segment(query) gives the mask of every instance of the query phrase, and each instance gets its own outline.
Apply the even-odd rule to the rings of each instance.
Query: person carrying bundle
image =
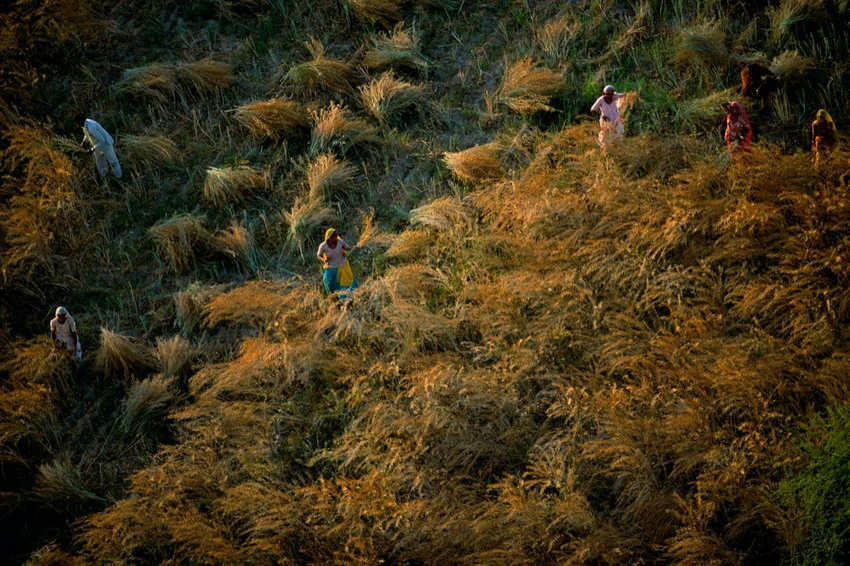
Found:
[[[600,131],[598,137],[597,142],[603,150],[607,150],[621,141],[624,133],[624,125],[620,115],[619,102],[627,96],[623,93],[617,93],[613,85],[606,85],[603,90],[603,94],[595,101],[590,110],[593,113],[598,111],[600,114]]]
[[[55,316],[50,322],[50,333],[54,348],[61,351],[65,351],[78,362],[82,360],[82,356],[81,345],[77,333],[75,321],[69,314],[67,310],[64,306],[59,306],[55,312]]]
[[[122,176],[122,170],[114,148],[114,141],[110,134],[97,122],[91,119],[85,119],[83,123],[84,138],[81,144],[84,148],[86,141],[91,145],[91,150],[94,154],[95,162],[100,177],[105,178],[110,171],[115,177],[120,179]],[[78,120],[83,120],[81,115]]]
[[[347,258],[347,253],[353,250],[338,234],[334,228],[328,228],[325,233],[325,239],[320,245],[317,252],[317,258],[322,262],[323,270],[323,282],[326,293],[342,292],[343,298],[347,298],[349,292],[355,288],[357,284]]]
[[[726,114],[726,129],[724,134],[724,138],[730,151],[732,158],[736,160],[749,151],[752,135],[752,131],[751,124],[748,117],[739,103],[735,101],[730,101],[721,105]]]
[[[826,159],[838,143],[837,130],[835,123],[829,113],[825,109],[821,109],[817,112],[815,121],[811,124],[812,146],[812,150],[815,154],[814,163],[817,168],[822,161]]]

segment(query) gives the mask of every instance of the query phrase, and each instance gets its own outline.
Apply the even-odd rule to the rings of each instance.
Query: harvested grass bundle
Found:
[[[249,193],[265,187],[268,182],[268,177],[266,172],[254,168],[247,165],[228,167],[208,167],[202,193],[205,201],[220,207],[236,202],[243,202]]]
[[[500,147],[498,143],[490,143],[473,147],[457,152],[445,152],[443,160],[455,176],[462,180],[472,182],[496,179],[502,176],[502,169],[499,157]]]
[[[231,65],[206,58],[195,62],[173,64],[153,63],[145,66],[132,68],[125,70],[117,86],[119,91],[142,97],[152,97],[162,102],[179,95],[184,95],[193,92],[199,95],[203,93],[230,86],[234,79]]]
[[[310,191],[310,198],[322,199],[328,196],[332,188],[345,185],[353,180],[356,174],[355,166],[330,154],[319,155],[307,168],[307,180]]]
[[[150,228],[149,231],[157,246],[172,268],[177,273],[183,273],[193,264],[197,257],[209,251],[213,236],[202,226],[203,217],[187,214],[173,217],[160,222]]]
[[[303,109],[298,102],[292,100],[275,98],[265,101],[255,102],[237,107],[233,111],[235,120],[257,137],[267,137],[278,141],[282,135],[290,135],[308,123]]]
[[[193,283],[183,291],[177,292],[173,297],[175,305],[176,317],[176,321],[185,333],[193,331],[203,318],[206,305],[211,298],[219,293],[224,289],[223,285],[204,286],[198,283]]]
[[[424,90],[422,86],[412,84],[396,78],[390,70],[381,75],[378,79],[374,79],[368,84],[361,86],[359,90],[359,98],[364,108],[374,117],[381,122],[387,122],[395,115],[412,106],[421,106],[424,102]]]
[[[157,364],[149,348],[142,344],[137,343],[125,336],[113,332],[101,326],[101,341],[96,358],[96,366],[103,371],[107,377],[128,379],[132,376],[148,373],[155,369]]]
[[[352,9],[358,18],[372,24],[378,24],[388,27],[393,23],[401,19],[404,0],[345,0],[346,5]]]
[[[677,39],[674,59],[676,63],[704,70],[708,68],[723,64],[727,59],[727,49],[725,43],[725,34],[722,22],[710,21],[701,24],[680,30]]]
[[[521,114],[530,114],[540,111],[554,111],[555,109],[548,105],[550,99],[566,91],[566,80],[562,73],[558,73],[534,63],[530,57],[524,57],[511,64],[506,63],[502,81],[495,94],[494,100]]]
[[[708,131],[716,127],[724,121],[724,115],[720,104],[736,98],[736,88],[730,88],[723,91],[713,93],[705,97],[688,100],[679,106],[679,119],[686,128],[697,131]]]
[[[784,37],[801,24],[821,23],[827,19],[828,13],[824,0],[782,0],[778,6],[772,6],[767,8],[766,12],[770,20],[771,39],[776,43],[781,42]]]
[[[464,203],[455,197],[446,196],[437,199],[427,204],[414,209],[410,211],[410,219],[411,225],[423,225],[435,228],[440,231],[451,232],[456,232],[468,226],[473,218]]]
[[[286,289],[278,283],[271,281],[252,281],[223,293],[217,295],[204,307],[204,326],[211,327],[219,324],[242,325],[247,325],[262,329],[272,320],[280,316],[280,311],[287,305]]]
[[[426,230],[406,230],[394,237],[391,244],[386,253],[387,256],[399,258],[414,259],[421,256],[427,246],[431,245],[432,239]]]
[[[174,335],[171,339],[156,338],[156,345],[154,354],[158,363],[162,378],[169,379],[182,376],[189,369],[193,359],[196,354],[196,350],[192,344],[180,335]]]
[[[121,137],[121,143],[132,166],[138,170],[150,169],[181,162],[181,155],[175,143],[166,137],[162,136],[139,136],[127,135]]]
[[[375,128],[364,120],[356,117],[352,117],[346,107],[335,102],[331,102],[329,106],[314,114],[313,118],[315,123],[312,133],[310,147],[310,152],[314,154],[332,145],[343,154],[349,146],[366,141],[376,141]]]
[[[297,197],[290,210],[284,213],[285,219],[289,226],[287,233],[287,243],[298,250],[303,259],[303,248],[308,239],[317,231],[322,224],[327,223],[335,218],[333,211],[325,205],[323,199],[307,195],[307,197]]]
[[[419,50],[419,41],[415,29],[405,30],[402,23],[398,23],[390,33],[373,36],[370,41],[371,45],[363,59],[363,65],[368,69],[375,71],[381,71],[391,68],[403,68],[421,72],[427,69],[428,64]]]
[[[128,393],[122,405],[122,411],[120,417],[120,428],[125,434],[149,428],[152,421],[160,421],[165,414],[174,396],[169,389],[169,384],[165,376],[156,376],[132,384]]]
[[[770,70],[785,81],[793,81],[802,79],[806,74],[810,70],[815,66],[815,59],[803,56],[796,50],[787,50],[774,57],[770,65]]]
[[[347,93],[352,91],[353,70],[349,64],[326,56],[324,46],[317,39],[312,39],[305,45],[314,59],[291,67],[284,77],[285,81],[294,85],[306,93],[316,93],[320,91],[328,91],[336,93]]]
[[[255,272],[259,267],[260,263],[255,246],[253,236],[247,228],[234,221],[228,228],[217,231],[212,242],[214,249],[235,260],[248,269]]]
[[[67,506],[92,501],[104,502],[105,500],[90,490],[83,481],[80,466],[73,464],[68,454],[61,454],[49,463],[41,464],[38,469],[38,474],[33,492],[48,505],[60,511]]]

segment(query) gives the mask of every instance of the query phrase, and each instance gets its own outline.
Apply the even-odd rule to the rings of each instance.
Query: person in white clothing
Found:
[[[50,329],[51,337],[54,347],[59,350],[65,349],[76,361],[81,361],[82,355],[80,342],[78,338],[75,320],[68,313],[67,309],[63,306],[59,306],[55,312],[55,316],[50,322]]]
[[[110,134],[97,122],[91,119],[85,119],[83,123],[84,138],[81,144],[84,148],[87,141],[91,146],[91,150],[94,154],[95,161],[98,173],[103,179],[110,172],[117,178],[122,178],[122,170],[114,148],[114,141]]]
[[[599,97],[591,107],[591,113],[596,112],[600,112],[600,130],[597,141],[601,148],[608,150],[614,145],[620,142],[624,132],[624,125],[620,114],[619,103],[627,96],[623,93],[617,93],[612,85],[606,85],[603,90],[603,95]]]

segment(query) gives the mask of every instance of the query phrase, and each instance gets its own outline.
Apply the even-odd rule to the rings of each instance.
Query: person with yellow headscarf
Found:
[[[338,234],[334,228],[328,228],[325,233],[325,239],[320,245],[317,252],[317,258],[322,262],[323,270],[323,282],[326,292],[331,293],[339,291],[349,291],[355,288],[357,284],[347,258],[347,253],[353,250]]]
[[[821,108],[817,113],[815,121],[811,124],[812,140],[812,150],[815,154],[815,166],[819,165],[837,145],[837,129],[833,120],[828,112]]]

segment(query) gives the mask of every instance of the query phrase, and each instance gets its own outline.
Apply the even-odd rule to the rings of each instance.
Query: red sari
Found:
[[[744,152],[749,150],[752,137],[752,130],[750,122],[741,105],[734,101],[729,104],[729,110],[726,115],[726,129],[724,138],[729,148],[733,158]]]

